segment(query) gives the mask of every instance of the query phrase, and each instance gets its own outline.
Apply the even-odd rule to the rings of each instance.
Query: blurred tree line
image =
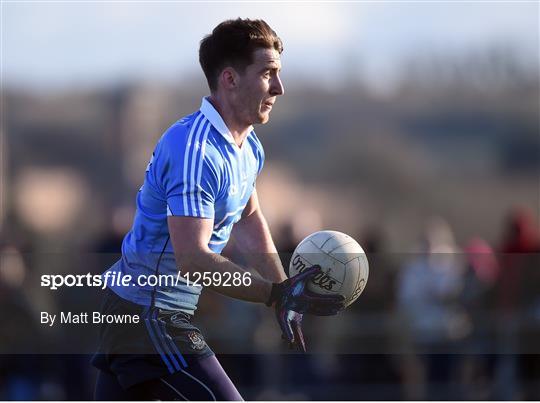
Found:
[[[471,54],[417,54],[403,64],[401,77],[394,90],[383,95],[373,92],[362,80],[361,72],[356,76],[346,73],[341,87],[331,90],[305,84],[287,83],[287,94],[277,104],[270,124],[255,128],[266,149],[267,165],[278,164],[288,167],[305,184],[316,184],[339,197],[340,189],[358,200],[356,214],[368,225],[381,225],[392,233],[390,244],[403,251],[409,246],[407,239],[419,233],[419,218],[429,213],[441,214],[451,220],[459,240],[478,232],[492,241],[500,229],[493,218],[502,216],[509,206],[518,203],[538,209],[538,171],[540,167],[539,106],[539,85],[536,62],[528,62],[504,45]],[[115,205],[131,203],[142,180],[145,166],[155,143],[165,129],[178,118],[195,110],[206,91],[201,81],[166,83],[156,82],[123,83],[113,88],[78,88],[42,93],[12,88],[7,84],[4,92],[5,164],[6,203],[5,228],[26,230],[18,216],[14,192],[20,174],[27,166],[39,169],[66,167],[79,173],[92,193],[92,202],[83,209],[87,218],[103,216]],[[86,236],[97,230],[90,225]],[[77,225],[77,231],[87,231]]]

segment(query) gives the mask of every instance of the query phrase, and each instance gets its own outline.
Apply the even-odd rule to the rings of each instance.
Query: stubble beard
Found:
[[[258,124],[265,124],[269,121],[270,115],[270,111],[263,112],[260,108],[257,115],[258,119]],[[259,107],[261,108],[265,105],[263,104]]]

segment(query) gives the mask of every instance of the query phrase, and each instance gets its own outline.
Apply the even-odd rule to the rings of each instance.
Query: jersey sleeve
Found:
[[[163,136],[158,146],[154,163],[155,169],[155,177],[166,199],[168,216],[183,216],[207,218],[214,218],[214,206],[219,187],[219,178],[214,165],[206,152],[206,141],[210,127],[208,122],[202,123],[196,118],[191,125],[184,125],[178,124],[170,128]]]

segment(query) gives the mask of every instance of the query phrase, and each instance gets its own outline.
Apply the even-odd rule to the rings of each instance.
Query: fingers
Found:
[[[294,335],[293,330],[291,327],[289,316],[292,311],[284,310],[276,311],[277,320],[281,329],[283,337],[290,343],[294,343]]]
[[[300,316],[299,320],[297,317],[293,322],[292,320],[291,324],[294,335],[294,341],[299,350],[305,353],[306,352],[306,348],[304,339],[301,327],[301,315],[298,316]]]
[[[317,274],[321,271],[321,267],[319,265],[315,265],[310,267],[301,273],[291,278],[296,282],[301,282],[314,276]]]
[[[340,306],[335,306],[329,307],[325,306],[321,306],[313,305],[315,306],[310,306],[306,309],[306,313],[318,316],[331,316],[335,315],[340,312],[343,308]]]
[[[335,315],[341,310],[345,308],[345,298],[341,295],[321,295],[305,290],[302,297],[306,307],[306,312],[312,314],[323,316]]]
[[[301,327],[303,315],[290,310],[283,310],[276,313],[278,318],[278,322],[280,326],[282,333],[282,338],[287,341],[290,348],[296,348],[303,352],[306,352],[306,348],[304,339]]]
[[[338,294],[318,294],[313,292],[308,289],[305,289],[304,293],[303,293],[306,298],[312,301],[317,301],[317,302],[333,304],[344,303],[345,299],[346,298],[342,295]]]
[[[341,295],[322,295],[316,294],[305,289],[301,287],[301,289],[292,291],[295,298],[294,303],[289,304],[288,309],[290,309],[300,313],[308,313],[323,316],[335,315],[341,310],[345,308],[345,298]],[[301,283],[297,283],[298,288],[299,287],[304,285]]]
[[[309,303],[306,307],[306,313],[322,316],[336,315],[340,311],[344,309],[344,304],[342,303],[333,304],[321,303]]]
[[[335,315],[344,309],[344,305],[342,304],[327,305],[313,304],[308,304],[305,313],[321,316],[330,316]]]

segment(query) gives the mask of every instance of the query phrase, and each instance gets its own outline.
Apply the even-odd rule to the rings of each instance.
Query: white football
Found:
[[[319,294],[339,294],[345,298],[345,306],[349,306],[360,296],[366,285],[368,279],[369,269],[368,260],[362,247],[351,237],[341,232],[325,230],[313,233],[300,242],[292,256],[289,268],[289,273],[291,277],[314,265],[319,265],[323,272],[314,277],[308,285],[308,289]]]

